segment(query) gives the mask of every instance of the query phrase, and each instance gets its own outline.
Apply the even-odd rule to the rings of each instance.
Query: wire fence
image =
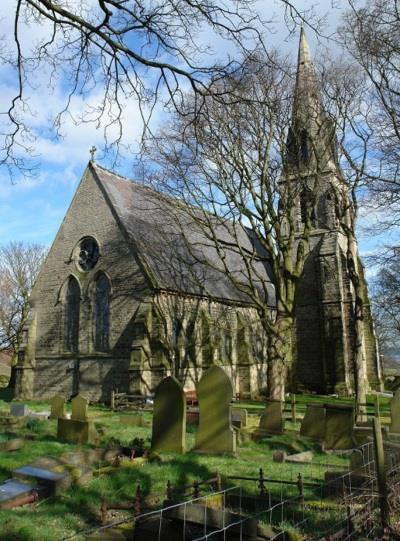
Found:
[[[270,541],[283,540],[283,530],[293,529],[312,541],[351,541],[360,538],[373,539],[379,524],[379,495],[374,445],[371,441],[355,450],[351,470],[333,473],[335,467],[324,469],[332,474],[324,481],[314,482],[305,474],[292,481],[265,478],[261,469],[259,477],[243,479],[249,483],[256,483],[257,490],[250,491],[246,483],[210,492],[204,495],[141,514],[131,514],[121,520],[81,533],[87,535],[96,531],[98,540],[102,538],[101,533],[126,523],[135,523],[135,536],[141,531],[150,533],[142,538],[155,541],[171,538],[170,527],[174,525],[174,539],[185,541],[227,541],[233,538],[237,541],[243,541],[256,537],[259,530],[267,529]],[[385,444],[385,460],[387,467],[388,497],[393,507],[400,508],[400,445]]]

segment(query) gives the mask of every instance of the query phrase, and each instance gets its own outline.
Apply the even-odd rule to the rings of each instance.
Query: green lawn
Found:
[[[305,480],[323,480],[325,462],[334,463],[346,470],[348,462],[346,458],[320,452],[317,446],[298,437],[299,423],[286,422],[286,435],[272,437],[259,443],[254,442],[248,438],[239,446],[237,457],[223,456],[205,456],[190,452],[184,455],[164,454],[156,460],[137,467],[122,467],[117,471],[94,478],[84,486],[73,487],[58,497],[41,502],[38,506],[0,511],[0,541],[54,541],[99,524],[99,509],[102,498],[115,502],[125,502],[133,499],[138,484],[155,507],[160,506],[165,497],[167,481],[171,482],[174,487],[186,485],[194,481],[212,478],[217,470],[223,476],[257,476],[259,468],[263,468],[264,476],[274,479],[296,480],[299,472]],[[56,441],[56,421],[34,421],[29,423],[27,428],[15,430],[16,435],[25,437],[27,445],[21,450],[0,454],[0,481],[7,479],[13,469],[29,463],[42,456],[57,456],[76,447]],[[133,427],[120,424],[120,415],[98,406],[90,406],[89,411],[98,428],[102,429],[102,446],[113,438],[123,445],[127,445],[136,437],[144,438],[149,446],[151,433],[151,417],[149,413],[144,414],[146,427]],[[275,449],[283,449],[290,453],[313,449],[316,453],[312,466],[272,462],[272,455]],[[47,402],[28,402],[30,409],[36,411],[50,409]],[[245,491],[255,494],[258,485],[254,482],[241,482]],[[195,435],[194,427],[188,426],[187,447],[192,448]],[[281,485],[267,484],[267,489],[276,494],[280,493]],[[9,410],[9,402],[0,401],[0,414]],[[295,495],[297,487],[284,487],[285,493]],[[257,416],[249,415],[250,425],[257,426]],[[240,481],[228,480],[228,485],[233,486]],[[77,535],[76,540],[85,539]]]

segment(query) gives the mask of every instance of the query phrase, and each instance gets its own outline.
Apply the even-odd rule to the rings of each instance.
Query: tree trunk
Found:
[[[367,399],[368,383],[366,369],[366,361],[364,347],[364,339],[363,286],[361,282],[359,271],[359,263],[357,255],[357,248],[354,236],[351,232],[348,236],[348,251],[347,256],[349,273],[355,296],[354,311],[354,345],[355,349],[354,354],[355,382],[357,416],[357,420],[361,422],[366,421],[366,407],[362,404],[365,404]]]
[[[293,318],[285,316],[278,315],[272,332],[269,338],[268,347],[268,394],[270,399],[285,401],[285,393],[289,369],[292,363],[292,336]]]

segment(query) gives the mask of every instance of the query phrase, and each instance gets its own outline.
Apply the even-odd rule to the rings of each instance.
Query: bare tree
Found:
[[[12,351],[15,363],[18,353],[19,346],[22,336],[22,332],[29,310],[29,297],[35,280],[47,251],[44,246],[37,244],[29,244],[21,242],[11,242],[0,247],[0,350]]]
[[[271,397],[282,399],[292,360],[295,299],[297,282],[302,272],[306,255],[318,180],[312,187],[300,174],[303,166],[293,155],[290,159],[287,143],[287,126],[291,124],[293,83],[289,64],[274,54],[270,62],[255,56],[245,61],[239,74],[223,83],[234,88],[234,94],[241,97],[236,103],[206,100],[198,117],[190,119],[176,117],[149,145],[145,176],[152,179],[162,193],[184,202],[172,219],[179,223],[180,229],[194,258],[201,258],[205,243],[219,254],[216,269],[223,272],[240,292],[256,307],[263,327],[268,337],[269,391]],[[188,232],[188,220],[181,215],[188,217],[191,226],[201,231],[197,245],[193,243],[193,231]],[[243,264],[240,270],[231,266],[232,254],[240,258]],[[307,193],[302,210],[302,225],[299,226],[299,201]],[[275,282],[276,303],[271,296],[271,280]],[[293,132],[291,146],[296,146],[297,133]]]
[[[351,151],[347,153],[353,170],[367,190],[368,198],[365,202],[377,217],[369,231],[376,233],[392,230],[400,225],[400,156],[399,152],[400,144],[400,13],[397,1],[370,0],[361,6],[352,0],[348,0],[350,8],[339,31],[344,46],[354,63],[361,69],[363,80],[359,87],[357,100],[362,103],[357,116],[353,118],[351,126],[355,135]]]
[[[398,248],[392,252],[390,257],[386,257],[384,262],[380,266],[378,273],[373,282],[373,299],[375,316],[377,321],[378,334],[383,351],[395,347],[400,342],[400,254]]]
[[[187,0],[151,2],[147,0],[82,0],[78,1],[28,0],[16,0],[12,44],[3,43],[0,53],[0,59],[15,75],[17,90],[3,114],[3,124],[1,130],[0,163],[8,168],[10,174],[22,170],[29,172],[34,163],[26,157],[33,153],[36,133],[28,120],[35,114],[30,108],[29,93],[39,85],[38,74],[45,78],[43,89],[54,90],[59,82],[66,93],[65,103],[52,120],[57,134],[61,131],[65,116],[72,114],[71,102],[74,96],[89,96],[96,88],[100,96],[98,106],[86,109],[82,118],[74,118],[74,122],[93,122],[103,127],[107,149],[113,146],[118,148],[121,141],[123,109],[127,100],[136,100],[139,105],[144,125],[147,126],[155,104],[159,101],[180,111],[182,107],[182,89],[191,88],[199,100],[219,86],[209,84],[236,70],[238,64],[227,54],[219,61],[210,44],[217,39],[227,40],[233,55],[248,52],[261,44],[264,25],[273,21],[260,21],[254,0],[219,0],[194,2]],[[300,12],[289,0],[280,0],[286,22],[295,24],[302,19],[319,24],[311,9]],[[27,31],[40,32],[40,38],[28,41],[24,38]]]

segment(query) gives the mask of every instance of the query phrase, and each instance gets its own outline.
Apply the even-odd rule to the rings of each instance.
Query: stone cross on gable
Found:
[[[94,161],[96,150],[97,152],[97,148],[94,146],[92,146],[92,147],[89,152],[90,152],[91,156],[91,161]]]

